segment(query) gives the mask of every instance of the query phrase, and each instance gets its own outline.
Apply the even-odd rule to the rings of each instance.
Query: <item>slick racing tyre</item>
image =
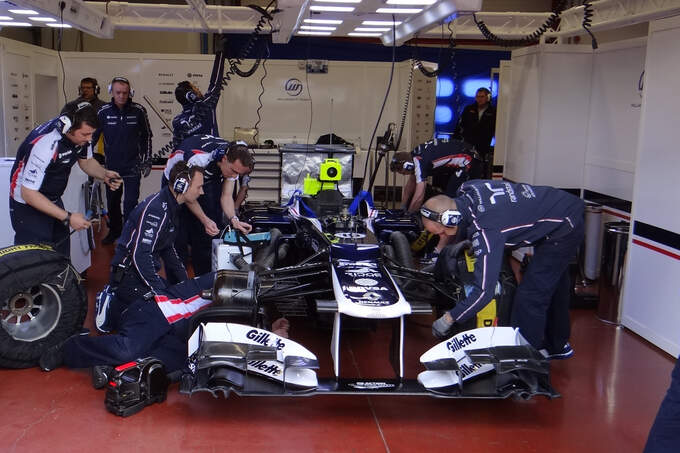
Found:
[[[40,355],[48,348],[63,341],[81,328],[87,311],[87,295],[80,283],[80,277],[70,264],[67,258],[58,253],[48,246],[28,244],[0,249],[0,367],[11,368],[24,368],[37,365]]]

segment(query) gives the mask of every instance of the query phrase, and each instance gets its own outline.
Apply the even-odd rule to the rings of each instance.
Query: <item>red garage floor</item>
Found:
[[[592,310],[573,310],[572,343],[577,354],[571,359],[553,363],[553,385],[563,396],[553,401],[540,397],[527,401],[505,400],[450,400],[427,397],[354,396],[270,397],[236,397],[216,399],[204,393],[189,397],[179,394],[176,384],[170,387],[167,402],[148,407],[130,418],[115,417],[104,409],[104,391],[92,389],[87,372],[62,368],[47,374],[37,369],[0,370],[0,452],[201,452],[206,451],[303,452],[407,452],[418,451],[505,452],[640,452],[659,404],[669,384],[673,362],[670,357],[628,331],[598,322]],[[385,325],[372,332],[353,331],[343,334],[344,372],[359,377],[391,376],[386,356],[389,332]],[[413,379],[421,369],[418,356],[435,343],[430,332],[431,317],[417,316],[407,322],[406,376]],[[290,336],[316,353],[323,364],[319,374],[330,375],[329,332],[304,327],[302,320],[294,319]],[[112,247],[98,248],[89,275],[90,302],[107,277]],[[93,325],[91,313],[85,325]]]

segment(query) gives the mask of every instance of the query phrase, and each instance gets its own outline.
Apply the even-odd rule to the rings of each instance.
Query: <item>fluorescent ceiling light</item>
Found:
[[[0,26],[14,26],[23,27],[27,26],[29,27],[33,26],[32,24],[24,22],[5,21],[1,21],[0,24]]]
[[[348,33],[348,36],[361,37],[377,37],[381,36],[381,33],[361,33],[352,32]]]
[[[320,6],[314,5],[310,7],[311,12],[312,11],[316,11],[337,12],[353,12],[355,9],[355,7],[351,7],[331,6]]]
[[[4,21],[13,20],[13,18],[9,16],[0,16],[0,21]]]
[[[437,0],[387,0],[386,3],[392,5],[429,5],[433,4]]]
[[[46,24],[50,27],[59,28],[72,28],[72,26],[68,24],[54,23],[48,23]]]
[[[358,27],[353,31],[360,32],[380,32],[387,31],[391,30],[391,28],[385,27],[384,28],[380,27],[375,28],[369,27]]]
[[[26,15],[35,15],[40,14],[36,11],[27,9],[11,9],[7,11],[15,14]]]
[[[331,35],[331,32],[329,31],[298,31],[297,34],[300,35],[319,35],[326,36]]]
[[[306,30],[313,30],[328,31],[332,31],[336,30],[337,27],[322,26],[315,26],[303,25],[299,28]]]
[[[56,19],[51,18],[47,17],[29,17],[30,20],[41,22],[56,22]]]
[[[421,12],[423,8],[379,8],[375,11],[378,13],[391,14],[416,14]]]
[[[362,0],[314,0],[312,1],[318,2],[337,3],[361,3]]]
[[[341,20],[318,19],[317,19],[304,19],[304,22],[308,23],[321,24],[338,25],[343,23],[343,21]]]
[[[399,25],[403,22],[399,21],[391,22],[393,21],[376,21],[366,20],[362,22],[362,25],[377,26],[386,26]]]

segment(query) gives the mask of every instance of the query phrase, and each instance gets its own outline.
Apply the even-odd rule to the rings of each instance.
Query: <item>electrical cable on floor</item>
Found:
[[[393,13],[392,18],[392,29],[393,33],[392,40],[392,61],[390,75],[387,89],[385,95],[374,130],[371,137],[367,151],[362,180],[364,183],[366,180],[369,159],[370,155],[370,150],[378,128],[390,92],[393,79],[396,55],[396,31],[395,16]]]

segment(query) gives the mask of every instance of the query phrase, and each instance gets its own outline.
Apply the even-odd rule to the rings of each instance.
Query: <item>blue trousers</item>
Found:
[[[187,228],[188,232],[187,239],[191,249],[191,258],[195,275],[200,275],[211,271],[212,259],[212,237],[206,233],[204,227],[198,219],[187,210],[186,222],[183,228]],[[204,195],[200,196],[198,201],[207,216],[216,223],[218,228],[222,229],[225,225],[223,218],[222,208],[220,202],[222,186],[219,182],[212,182],[204,186]]]
[[[115,366],[141,358],[152,356],[161,360],[165,365],[168,373],[182,369],[187,357],[188,319],[181,320],[173,324],[169,324],[156,302],[139,299],[132,303],[122,315],[119,329],[116,334],[101,336],[73,336],[64,343],[64,364],[72,368],[83,368],[98,365],[108,365]],[[202,290],[211,288],[214,280],[214,274],[210,273],[172,286],[167,289],[167,297],[186,299],[197,294]]]
[[[69,228],[61,222],[54,218],[43,213],[28,205],[17,202],[10,198],[9,202],[11,223],[15,233],[14,245],[43,243],[52,245],[56,251],[70,258],[70,247]],[[63,202],[59,200],[54,203],[63,209]]]
[[[123,183],[122,187],[115,191],[111,190],[107,185],[106,191],[107,197],[107,204],[109,219],[109,228],[117,235],[121,234],[124,222],[126,221],[133,209],[137,206],[140,192],[141,176],[138,170],[124,170],[119,172],[123,178]],[[123,211],[121,214],[121,198],[123,201]]]
[[[537,349],[546,348],[549,353],[560,353],[570,336],[569,306],[570,300],[570,281],[567,268],[583,239],[584,233],[582,210],[570,216],[575,226],[570,233],[558,239],[546,240],[534,246],[534,254],[515,293],[511,319],[512,326],[517,327],[529,343]]]
[[[658,412],[649,434],[645,448],[643,453],[675,453],[680,452],[680,357],[676,363],[671,375],[671,384],[664,399],[661,404]]]

